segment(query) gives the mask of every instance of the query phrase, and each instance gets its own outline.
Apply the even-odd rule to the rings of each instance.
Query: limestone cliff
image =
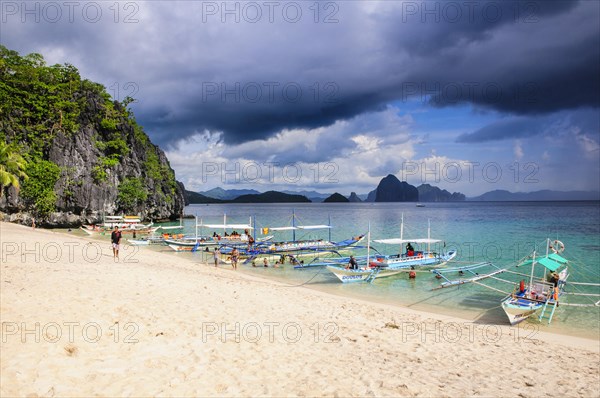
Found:
[[[113,101],[101,85],[81,79],[77,70],[71,65],[46,66],[42,56],[34,54],[22,57],[0,45],[0,138],[25,159],[27,165],[24,171],[30,178],[20,180],[21,189],[17,190],[14,186],[1,186],[0,212],[7,213],[3,219],[26,222],[34,215],[41,224],[49,226],[70,226],[85,222],[98,222],[104,214],[139,214],[145,219],[159,220],[178,218],[184,207],[183,185],[175,180],[175,175],[163,151],[152,143],[127,107],[132,99],[128,98],[124,102]],[[49,176],[48,170],[56,170],[55,178]]]
[[[417,188],[403,181],[399,181],[398,178],[390,174],[381,180],[376,190],[376,195],[375,202],[394,202],[417,201],[419,200],[419,193]]]

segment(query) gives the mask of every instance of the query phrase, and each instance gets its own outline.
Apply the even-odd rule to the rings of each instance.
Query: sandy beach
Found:
[[[233,271],[224,265],[218,268],[194,261],[189,257],[124,246],[119,263],[114,261],[109,242],[0,222],[1,257],[0,288],[2,332],[0,363],[0,396],[440,396],[557,396],[597,397],[600,384],[600,341],[538,332],[534,328],[476,324],[464,320],[329,295],[302,287],[294,287]]]

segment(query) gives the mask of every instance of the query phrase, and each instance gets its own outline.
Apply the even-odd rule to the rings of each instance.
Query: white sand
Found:
[[[327,295],[304,288],[294,288],[234,272],[228,267],[218,268],[193,262],[187,255],[173,255],[147,250],[121,252],[121,261],[115,264],[108,243],[0,222],[1,258],[0,288],[2,332],[0,356],[0,396],[462,396],[597,396],[600,382],[600,341],[538,333],[533,330],[493,325],[475,325],[462,320]],[[97,248],[101,248],[104,254],[95,260]],[[23,248],[31,252],[22,256]]]

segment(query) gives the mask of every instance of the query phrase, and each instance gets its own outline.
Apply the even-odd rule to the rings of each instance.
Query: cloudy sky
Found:
[[[206,190],[214,187],[307,190],[367,193],[388,173],[414,184],[428,183],[472,196],[494,189],[533,191],[541,189],[598,190],[600,171],[600,3],[596,1],[443,1],[310,1],[236,1],[189,1],[1,2],[0,43],[23,54],[41,52],[50,63],[70,63],[79,68],[83,76],[104,84],[115,99],[135,97],[134,113],[153,141],[165,150],[179,179],[191,190]]]

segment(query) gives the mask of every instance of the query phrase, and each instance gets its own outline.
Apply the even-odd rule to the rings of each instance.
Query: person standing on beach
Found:
[[[111,241],[113,249],[113,257],[117,262],[119,259],[119,252],[121,237],[121,233],[119,230],[118,226],[115,226],[114,230],[111,234]]]
[[[237,264],[238,260],[239,252],[237,248],[234,248],[232,252],[231,253],[231,258],[232,266],[236,271],[237,269]]]
[[[214,266],[217,267],[219,261],[220,251],[218,247],[215,247],[214,252]]]

